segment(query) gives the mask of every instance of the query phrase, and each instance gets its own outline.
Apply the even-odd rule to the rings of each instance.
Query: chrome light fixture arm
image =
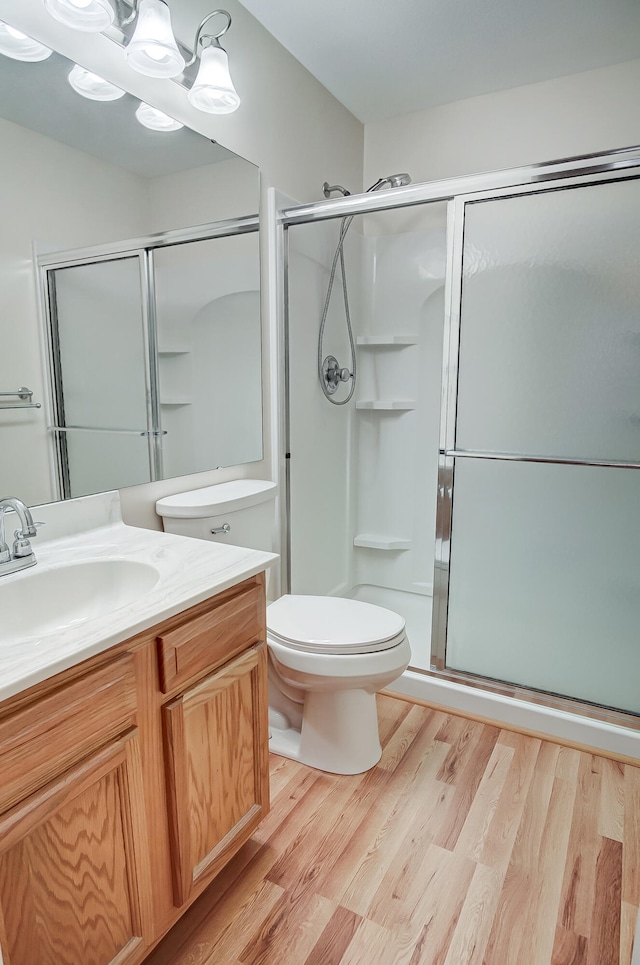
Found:
[[[176,38],[176,44],[185,58],[185,71],[194,66],[200,59],[199,46],[205,47],[214,42],[219,47],[219,40],[230,28],[232,21],[231,15],[225,9],[216,9],[203,18],[196,31],[192,49]],[[120,47],[125,48],[133,35],[138,14],[141,0],[113,0],[116,11],[116,19],[113,25],[104,31],[105,35],[117,43]],[[219,14],[226,18],[226,22],[216,34],[202,34],[207,23]],[[180,83],[185,76],[184,72],[181,77],[171,78]]]
[[[193,47],[193,54],[190,60],[186,61],[185,68],[191,67],[199,58],[198,50],[199,46],[205,47],[213,44],[220,47],[219,38],[223,36],[231,26],[232,20],[231,15],[225,10],[221,9],[217,9],[206,16],[201,22],[196,31]],[[204,28],[209,21],[220,14],[226,18],[226,23],[217,33],[213,34],[206,33],[203,37],[203,32]]]

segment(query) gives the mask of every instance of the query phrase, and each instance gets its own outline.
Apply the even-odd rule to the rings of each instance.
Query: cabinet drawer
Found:
[[[110,739],[122,733],[135,723],[136,695],[134,660],[132,655],[125,654],[102,668],[52,692],[0,721],[0,771],[2,778],[0,789],[0,812],[24,798]]]
[[[259,575],[225,591],[213,599],[210,609],[157,636],[161,688],[163,693],[169,692],[202,672],[214,669],[248,647],[265,639],[266,629],[266,616],[263,574]]]

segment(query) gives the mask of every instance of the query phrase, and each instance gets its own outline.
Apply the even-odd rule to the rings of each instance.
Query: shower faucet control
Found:
[[[341,368],[337,360],[334,356],[328,356],[324,359],[322,368],[324,384],[328,393],[333,394],[337,391],[340,382],[347,382],[352,378],[352,374],[347,367]]]

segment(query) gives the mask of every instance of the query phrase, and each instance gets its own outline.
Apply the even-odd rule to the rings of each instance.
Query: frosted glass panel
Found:
[[[68,431],[65,435],[70,488],[68,496],[77,497],[97,492],[141,484],[151,481],[147,436],[98,432],[78,432]]]
[[[147,426],[145,373],[148,367],[144,348],[139,263],[137,257],[60,269],[55,272],[55,290],[65,421],[67,425],[144,430]]]
[[[457,448],[640,462],[640,273],[637,266],[640,247],[640,181],[627,181],[473,203],[466,206],[458,405]]]
[[[640,470],[459,459],[456,463],[448,618],[447,663],[448,667],[640,713]]]

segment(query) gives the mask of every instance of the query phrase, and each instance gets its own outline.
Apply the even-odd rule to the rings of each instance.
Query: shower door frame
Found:
[[[48,430],[52,437],[56,479],[60,498],[72,498],[67,449],[67,432],[87,432],[146,437],[148,454],[149,483],[163,478],[160,416],[158,398],[158,378],[155,303],[155,287],[152,250],[140,248],[123,252],[98,255],[93,252],[84,258],[75,258],[52,265],[42,266],[42,294],[45,324],[45,342],[47,346],[49,394],[52,417]],[[137,429],[67,425],[64,407],[64,384],[61,368],[58,312],[56,292],[56,271],[108,263],[124,260],[137,261],[140,290],[140,318],[144,361],[145,411],[146,425]]]
[[[440,443],[439,452],[432,632],[432,664],[430,672],[441,679],[481,688],[492,693],[520,698],[552,708],[572,712],[594,719],[620,724],[640,730],[640,715],[561,694],[541,690],[447,667],[446,662],[451,541],[456,459],[472,458],[525,463],[640,469],[640,461],[628,461],[544,456],[536,453],[483,451],[457,449],[456,442],[460,333],[462,319],[463,251],[466,206],[473,203],[519,197],[640,179],[640,156],[631,170],[597,169],[585,174],[574,173],[538,184],[514,185],[513,187],[473,192],[454,199],[450,202],[447,235],[447,270],[446,274]]]
[[[82,248],[43,253],[37,257],[38,288],[43,339],[46,350],[46,375],[49,414],[47,430],[52,436],[52,454],[58,498],[70,498],[70,487],[67,468],[65,432],[69,429],[76,431],[94,431],[148,437],[149,483],[163,479],[162,427],[160,414],[154,250],[220,238],[258,232],[260,225],[259,215],[248,216],[205,223],[196,226],[165,231],[130,239]],[[64,424],[64,408],[59,389],[59,353],[57,341],[57,312],[54,298],[56,270],[119,260],[138,258],[139,266],[143,344],[146,361],[145,370],[145,385],[147,426],[138,430],[108,429],[80,427],[68,427]]]
[[[465,207],[468,203],[589,186],[619,180],[640,179],[640,145],[618,149],[482,174],[446,179],[288,207],[277,212],[278,244],[283,254],[281,268],[283,309],[285,388],[282,399],[284,435],[285,535],[283,556],[286,562],[283,592],[290,592],[291,524],[288,461],[290,430],[288,386],[289,352],[288,337],[288,228],[297,225],[438,202],[447,201],[447,240],[439,461],[438,469],[434,572],[431,667],[427,670],[411,667],[414,672],[496,694],[519,698],[548,707],[640,730],[640,716],[559,695],[447,668],[446,654],[453,489],[455,459],[472,457],[593,466],[601,465],[640,469],[640,463],[548,458],[525,453],[501,454],[455,450],[462,287],[462,261]]]

